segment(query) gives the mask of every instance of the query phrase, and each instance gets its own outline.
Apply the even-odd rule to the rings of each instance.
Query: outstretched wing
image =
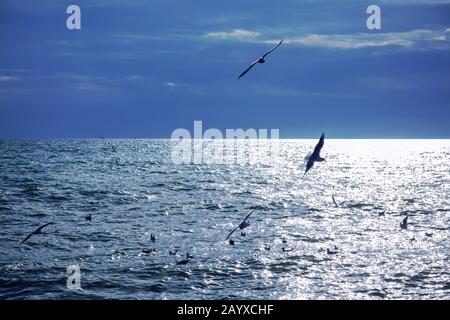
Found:
[[[269,54],[282,44],[284,40],[281,40],[280,42],[268,51],[262,56],[263,59]]]
[[[325,135],[323,132],[322,134],[319,141],[316,146],[313,152],[313,157],[318,157],[320,154],[320,152],[324,144]]]
[[[22,244],[26,242],[34,233],[34,232],[30,233],[20,244]]]
[[[311,156],[310,156],[306,165],[306,167],[304,175],[313,167],[315,161],[313,157]]]
[[[254,210],[250,210],[252,211],[244,218],[244,221],[247,221],[249,218],[254,212]]]
[[[238,80],[242,77],[251,69],[258,63],[259,59],[255,61],[254,61],[250,66],[239,75]]]
[[[53,224],[53,222],[48,222],[50,223],[47,223],[41,226],[28,235],[21,243],[22,244],[24,243],[33,235],[40,232],[43,228],[51,224]]]
[[[53,222],[48,222],[50,223],[47,223],[41,226],[34,231],[34,233],[38,233],[39,232],[45,227],[51,224],[53,224]]]
[[[228,235],[225,240],[226,241],[230,238],[233,233],[240,227],[238,226],[232,230]]]

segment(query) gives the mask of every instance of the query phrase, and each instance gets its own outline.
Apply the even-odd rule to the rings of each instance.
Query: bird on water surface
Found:
[[[184,265],[188,263],[190,263],[188,262],[194,258],[194,256],[193,256],[188,253],[186,253],[186,258],[184,260],[180,260],[175,263],[178,265]]]
[[[400,228],[404,230],[406,230],[408,226],[408,216],[406,216],[400,224]]]

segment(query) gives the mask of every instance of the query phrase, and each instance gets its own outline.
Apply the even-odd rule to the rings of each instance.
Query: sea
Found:
[[[278,157],[267,156],[250,163],[176,163],[173,159],[173,141],[150,139],[63,139],[59,140],[0,140],[0,299],[256,299],[450,299],[450,140],[326,140],[321,154],[327,161],[318,163],[304,176],[305,156],[313,150],[317,140],[278,140]],[[233,245],[224,239],[252,211],[247,228],[232,233]],[[46,222],[50,224],[21,244],[28,234]],[[408,215],[407,229],[399,225]],[[178,264],[186,258],[186,253],[192,256],[186,264]]]

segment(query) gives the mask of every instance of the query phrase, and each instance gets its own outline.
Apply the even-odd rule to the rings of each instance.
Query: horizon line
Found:
[[[268,138],[264,139],[252,138],[247,138],[241,139],[236,138],[230,139],[225,138],[217,139],[195,139],[191,138],[181,139],[176,139],[156,137],[119,137],[103,136],[109,139],[120,140],[177,140],[175,141],[184,140],[250,140],[266,140],[270,141],[283,140],[317,140],[318,137],[287,138],[280,138],[274,139]],[[349,137],[347,138],[326,138],[326,140],[450,140],[450,137]],[[97,137],[0,137],[0,140],[98,140],[103,138]]]

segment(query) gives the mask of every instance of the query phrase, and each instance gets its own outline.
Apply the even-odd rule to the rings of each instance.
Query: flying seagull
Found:
[[[100,136],[100,138],[106,141],[111,147],[114,152],[117,153],[117,151],[113,144],[108,140],[104,137]]]
[[[246,74],[249,70],[253,68],[256,64],[261,63],[261,64],[266,62],[265,57],[273,51],[279,46],[283,43],[284,40],[281,40],[280,42],[268,51],[262,56],[258,59],[253,62],[250,66],[239,75],[238,80]]]
[[[42,233],[41,230],[45,227],[51,224],[53,224],[53,222],[48,222],[50,223],[47,223],[41,226],[28,235],[21,243],[22,244],[24,243],[32,236],[36,234],[40,234]]]
[[[307,163],[306,168],[304,175],[311,169],[316,161],[319,162],[325,161],[325,159],[320,156],[320,152],[324,144],[325,134],[326,133],[322,133],[322,134],[319,141],[315,147],[314,151],[313,152],[309,158]]]
[[[230,232],[226,238],[225,240],[226,242],[237,229],[243,230],[249,226],[250,226],[250,223],[248,221],[249,218],[254,211],[255,210],[252,210],[239,225]]]

